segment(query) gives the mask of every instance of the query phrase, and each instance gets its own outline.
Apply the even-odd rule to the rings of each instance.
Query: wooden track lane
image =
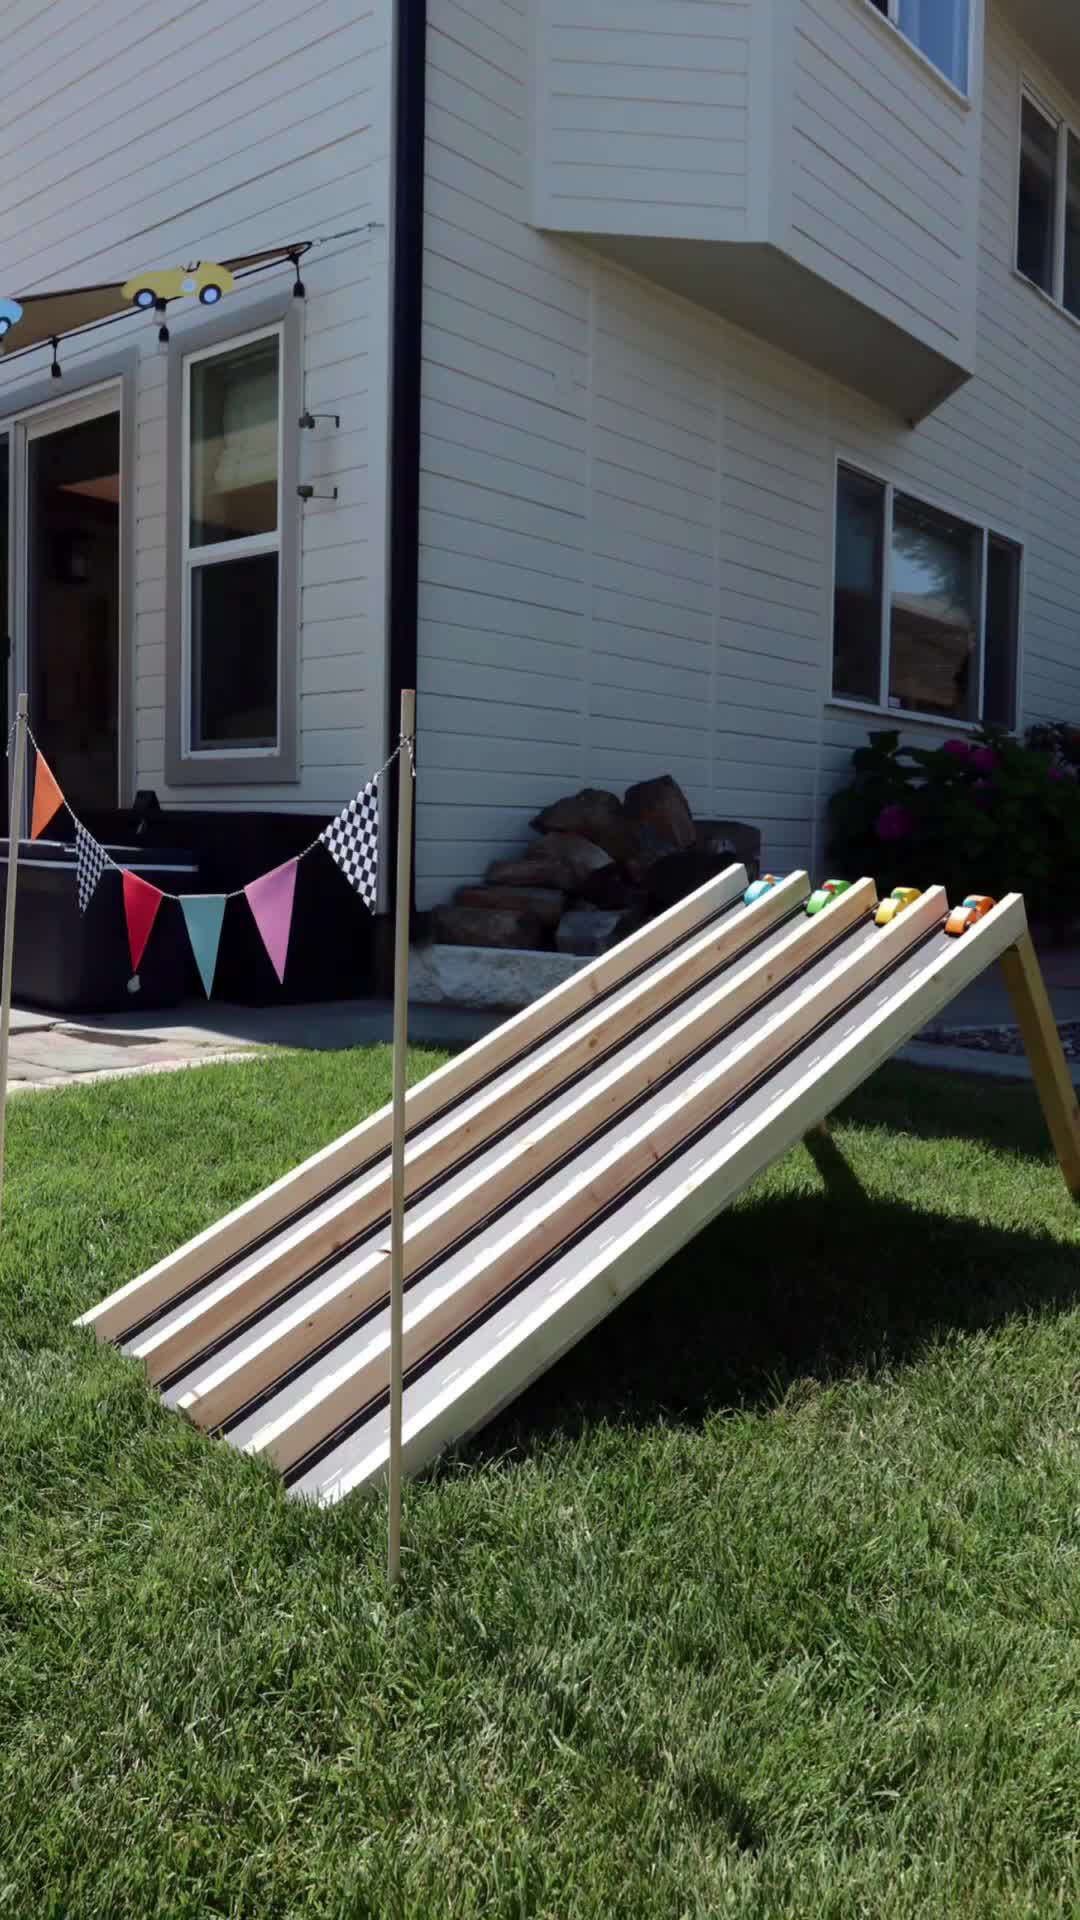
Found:
[[[526,1114],[654,1022],[692,989],[734,962],[805,898],[806,877],[797,873],[754,907],[737,909],[598,1009],[576,1021],[569,1031],[493,1081],[487,1088],[416,1139],[406,1152],[406,1195],[409,1200],[452,1172]],[[388,1169],[382,1165],[297,1226],[209,1284],[162,1324],[152,1325],[127,1349],[144,1363],[151,1378],[158,1383],[261,1306],[386,1222],[389,1204]],[[839,903],[815,920],[801,919],[800,937],[811,951],[826,938]],[[870,904],[862,894],[854,906],[844,894],[844,918],[849,923]],[[827,926],[824,936],[812,934],[819,921]]]
[[[414,1289],[406,1301],[404,1342],[405,1366],[411,1369],[565,1240],[574,1235],[748,1087],[771,1070],[816,1027],[833,1016],[942,924],[946,908],[945,893],[935,888],[885,930],[870,929],[871,937],[850,953],[846,951],[788,1005],[737,1032],[735,1046],[721,1044],[703,1060],[690,1090],[681,1092],[642,1122],[634,1115],[565,1170],[517,1227],[475,1260],[466,1247]],[[389,1332],[380,1324],[363,1348],[306,1393],[301,1375],[294,1403],[266,1421],[247,1443],[246,1451],[267,1455],[286,1472],[360,1408],[386,1389]]]
[[[517,1015],[409,1091],[406,1102],[407,1127],[410,1135],[454,1105],[475,1087],[521,1057],[571,1019],[593,1006],[637,972],[692,936],[739,901],[747,883],[745,868],[734,865]],[[76,1321],[103,1339],[117,1339],[164,1304],[238,1258],[256,1242],[317,1203],[331,1189],[389,1153],[392,1111],[388,1105],[110,1296]]]
[[[873,883],[866,880],[812,920],[799,916],[766,951],[758,949],[721,975],[719,983],[646,1030],[609,1065],[601,1062],[576,1085],[572,1094],[508,1136],[501,1154],[458,1175],[407,1223],[405,1275],[408,1280],[571,1153],[584,1140],[610,1125],[680,1066],[735,1025],[869,915],[877,901]],[[205,1388],[195,1390],[180,1404],[200,1426],[214,1426],[382,1300],[389,1289],[389,1249],[381,1235],[356,1261],[342,1264],[317,1292],[307,1288],[293,1311],[270,1330],[254,1328],[250,1344],[231,1364],[214,1369]],[[252,1310],[251,1294],[245,1289],[216,1304],[211,1313],[176,1330],[144,1357],[151,1378],[160,1381],[233,1328]]]
[[[405,1471],[417,1474],[447,1446],[483,1426],[711,1222],[765,1168],[783,1155],[973,981],[1021,940],[1027,927],[1023,901],[1014,894],[961,940],[931,939],[756,1088],[739,1107],[639,1187],[624,1203],[425,1367],[406,1377],[404,1452]],[[289,1484],[294,1496],[331,1504],[386,1476],[386,1415],[380,1400],[323,1454],[303,1463]],[[717,1271],[717,1284],[742,1284],[742,1277]]]

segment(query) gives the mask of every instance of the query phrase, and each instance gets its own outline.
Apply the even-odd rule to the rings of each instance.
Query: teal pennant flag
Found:
[[[181,903],[192,949],[207,997],[211,997],[226,903],[224,896],[193,896],[182,896]]]

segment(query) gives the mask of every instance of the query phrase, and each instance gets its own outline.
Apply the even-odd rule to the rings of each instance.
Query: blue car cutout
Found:
[[[0,339],[4,338],[10,331],[23,317],[23,308],[16,300],[9,298],[0,298]]]

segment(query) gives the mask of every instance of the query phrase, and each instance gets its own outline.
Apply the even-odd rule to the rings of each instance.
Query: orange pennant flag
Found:
[[[31,831],[31,839],[36,840],[44,831],[64,803],[64,796],[43,755],[38,748],[36,759]]]

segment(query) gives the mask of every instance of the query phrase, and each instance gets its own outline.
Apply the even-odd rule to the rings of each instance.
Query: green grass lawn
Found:
[[[42,1920],[291,1920],[296,1916],[583,1920],[1076,1915],[1080,1907],[1080,1235],[1028,1089],[890,1069],[848,1107],[835,1129],[835,1168],[799,1149],[470,1447],[406,1494],[406,1588],[390,1597],[384,1583],[385,1503],[368,1495],[325,1514],[286,1500],[274,1476],[164,1413],[133,1367],[70,1328],[71,1317],[377,1104],[390,1087],[385,1050],[265,1061],[19,1099],[11,1107],[9,1180],[0,1265],[0,1913]]]

